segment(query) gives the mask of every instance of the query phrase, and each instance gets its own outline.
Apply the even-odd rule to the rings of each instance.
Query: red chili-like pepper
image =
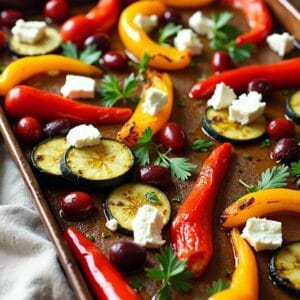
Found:
[[[171,232],[171,241],[174,248],[179,259],[186,260],[189,270],[193,272],[196,277],[200,276],[204,272],[210,261],[213,253],[212,234],[212,223],[214,203],[222,181],[228,170],[231,158],[231,153],[232,145],[229,143],[224,143],[212,152],[210,156],[205,161],[196,182],[187,198],[181,207],[172,223]]]
[[[232,88],[237,91],[245,90],[249,82],[257,78],[263,78],[269,81],[273,87],[296,87],[300,85],[300,58],[295,58],[293,59],[286,60],[271,64],[245,66],[240,68],[219,73],[197,83],[191,89],[189,96],[196,99],[208,97],[213,93],[217,84],[223,82]]]
[[[104,255],[97,246],[82,234],[74,227],[69,227],[64,230],[64,235],[69,246],[73,254],[80,265],[97,299],[106,300],[138,300],[140,298],[128,284],[122,276]]]
[[[88,123],[97,124],[118,123],[122,123],[128,120],[132,113],[131,109],[127,108],[107,107],[103,107],[86,104],[71,100],[55,94],[24,85],[25,86],[18,86],[10,90],[6,96],[5,101],[5,109],[8,114],[14,118],[20,118],[26,116],[34,117],[42,121],[49,121],[61,118],[67,118],[73,123]]]
[[[268,36],[272,29],[273,23],[272,18],[270,14],[266,5],[263,0],[221,0],[221,4],[227,6],[233,7],[233,8],[241,10],[245,15],[249,26],[251,27],[250,31],[237,37],[236,40],[237,45],[241,45],[247,43],[252,43],[256,44],[265,40],[266,37]]]
[[[62,25],[61,30],[61,34],[63,41],[70,41],[75,44],[79,47],[82,48],[86,38],[96,33],[101,32],[106,32],[112,29],[118,20],[121,4],[121,0],[100,0],[98,4],[85,15],[78,15],[69,19]]]

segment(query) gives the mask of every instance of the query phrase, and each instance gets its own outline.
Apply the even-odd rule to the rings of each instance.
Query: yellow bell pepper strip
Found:
[[[204,6],[212,3],[216,1],[214,0],[159,0],[169,6],[173,7],[184,8],[194,8]]]
[[[223,227],[228,228],[237,227],[243,225],[249,218],[254,217],[258,217],[272,214],[287,213],[300,213],[300,191],[296,190],[280,188],[270,189],[260,190],[256,192],[250,193],[243,196],[239,199],[226,208],[221,217],[220,221]]]
[[[70,73],[74,73],[89,76],[99,76],[103,73],[101,70],[93,66],[84,63],[78,60],[71,58],[59,55],[51,55],[44,55],[32,57],[27,57],[21,58],[9,64],[4,70],[0,76],[0,95],[3,96],[11,89],[23,81],[24,81],[35,75],[48,72],[54,71],[58,71]]]
[[[118,133],[117,138],[119,140],[131,147],[135,146],[139,137],[141,137],[142,133],[148,128],[152,129],[153,134],[157,133],[169,119],[170,117],[173,105],[173,89],[172,82],[170,76],[166,73],[159,73],[155,71],[147,71],[147,86],[142,95],[142,97],[136,109],[130,119],[126,122]],[[160,111],[153,115],[144,112],[142,107],[145,100],[145,96],[147,91],[150,87],[154,87],[159,89],[166,93],[168,97],[166,102]]]
[[[165,70],[175,70],[182,69],[188,66],[191,60],[191,54],[187,51],[180,51],[173,47],[162,46],[155,42],[137,25],[133,22],[135,15],[139,13],[143,15],[156,15],[161,18],[166,8],[164,4],[157,1],[138,1],[128,6],[122,13],[119,22],[119,34],[121,39],[127,50],[131,52],[136,58],[141,59],[145,53],[151,57],[149,64],[152,67]]]
[[[258,274],[256,262],[253,252],[250,247],[247,243],[240,235],[238,229],[234,228],[231,233],[231,241],[235,258],[236,264],[236,268],[233,274],[231,283],[229,288],[225,290],[219,292],[210,297],[208,300],[250,300],[258,300]]]

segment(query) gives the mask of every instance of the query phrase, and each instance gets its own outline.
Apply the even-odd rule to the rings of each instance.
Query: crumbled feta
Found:
[[[75,99],[78,98],[94,98],[95,82],[95,80],[91,78],[83,76],[71,75],[66,75],[66,80],[64,85],[61,89],[61,93],[63,96]]]
[[[100,143],[101,135],[100,131],[95,127],[92,125],[87,125],[83,124],[75,127],[71,129],[68,133],[66,138],[69,145],[74,146],[77,148],[83,148],[83,147],[96,145]]]
[[[279,34],[275,33],[271,35],[268,36],[266,40],[267,43],[271,49],[272,50],[280,56],[283,57],[288,53],[294,48],[295,37],[286,32],[285,32],[281,34]]]
[[[166,241],[162,240],[161,232],[163,225],[163,218],[162,214],[158,210],[158,209],[152,206],[148,205],[144,205],[138,209],[138,211],[135,217],[132,221],[132,225],[134,236],[134,242],[142,246],[150,248],[157,248],[163,245]]]
[[[20,19],[16,21],[15,25],[12,29],[11,31],[14,37],[20,41],[20,42],[30,44],[34,44],[38,42],[44,38],[46,33],[46,29],[47,27],[46,22],[42,21],[28,21],[26,22],[22,19]]]
[[[225,108],[231,105],[231,104],[237,97],[234,91],[228,86],[222,82],[217,84],[213,95],[208,101],[206,105],[211,106],[216,110]]]
[[[266,106],[266,102],[261,102],[262,98],[262,94],[252,91],[248,94],[241,94],[238,100],[234,100],[229,108],[229,119],[244,125],[248,124],[254,121],[263,114]]]
[[[145,100],[142,104],[142,109],[144,113],[147,113],[151,115],[154,115],[160,111],[167,101],[168,97],[167,93],[163,91],[160,89],[153,87],[151,87],[146,90]]]
[[[246,225],[244,228],[241,236],[257,251],[268,250],[273,250],[280,247],[282,244],[282,226],[281,222],[274,221],[263,218],[263,219],[253,217],[247,220]]]
[[[190,29],[183,29],[179,31],[174,39],[174,44],[175,48],[181,51],[183,51],[188,50],[191,54],[192,55],[201,55],[203,46],[200,40],[194,32]]]
[[[108,220],[105,225],[109,230],[114,232],[117,231],[118,227],[118,221],[116,219],[112,218],[113,219]]]
[[[139,13],[137,14],[136,14],[133,20],[134,23],[141,28],[147,33],[151,32],[158,24],[158,19],[157,15],[143,15]]]
[[[197,11],[189,18],[188,23],[190,27],[191,28],[196,32],[201,35],[205,35],[209,38],[213,38],[213,30],[214,24],[212,20],[212,19],[205,17],[201,11]]]

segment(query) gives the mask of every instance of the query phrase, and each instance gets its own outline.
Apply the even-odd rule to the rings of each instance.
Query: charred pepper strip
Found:
[[[258,300],[258,272],[255,257],[250,247],[244,239],[240,235],[238,229],[234,228],[231,233],[231,241],[235,258],[236,264],[236,268],[233,274],[231,283],[229,288],[225,290],[219,292],[210,297],[208,300],[241,300],[239,299],[248,300]]]
[[[268,36],[272,29],[273,23],[272,18],[270,14],[266,5],[263,0],[221,0],[221,4],[227,6],[233,7],[233,8],[241,10],[245,15],[248,23],[250,27],[250,31],[237,37],[236,40],[237,45],[242,45],[246,43],[252,43],[256,44],[265,40],[266,37]]]
[[[289,212],[294,213],[300,213],[300,191],[290,189],[276,188],[274,189],[267,189],[247,194],[242,197],[227,207],[221,216],[221,222],[222,226],[227,228],[236,227],[243,225],[249,218],[254,217],[258,217],[273,214],[277,214]]]
[[[86,277],[88,282],[94,293],[97,299],[106,300],[104,299],[111,300],[124,299],[136,300],[140,298],[128,284],[122,276],[109,261],[95,244],[78,231],[75,227],[69,227],[64,230],[64,236],[73,254],[80,265]]]
[[[213,151],[204,163],[196,182],[187,198],[181,207],[172,223],[171,232],[171,242],[179,259],[186,260],[188,269],[193,272],[196,277],[200,276],[204,272],[210,261],[213,253],[212,230],[212,223],[214,203],[223,179],[228,170],[231,158],[231,153],[232,145],[229,143],[224,143]]]
[[[131,115],[132,111],[128,108],[107,107],[103,107],[82,103],[68,99],[58,95],[27,86],[18,86],[11,90],[10,90],[5,99],[5,110],[12,118],[20,118],[26,116],[31,116],[43,121],[49,121],[61,118],[67,118],[73,123],[90,123],[94,124],[121,123],[126,121]]]
[[[193,86],[190,92],[190,97],[196,99],[208,97],[213,93],[217,84],[223,82],[232,88],[237,91],[245,90],[250,81],[257,78],[262,78],[266,79],[275,87],[296,87],[300,85],[300,78],[299,74],[300,66],[300,58],[294,58],[292,59],[286,60],[271,64],[246,66],[240,68],[219,73],[197,83]]]
[[[212,3],[216,1],[214,0],[161,0],[161,2],[162,2],[169,6],[181,8],[191,8],[195,7],[195,8],[207,5]]]

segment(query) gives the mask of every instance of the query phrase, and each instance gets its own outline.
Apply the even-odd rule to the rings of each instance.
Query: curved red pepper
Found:
[[[195,276],[200,276],[205,270],[211,259],[213,250],[212,237],[212,223],[214,203],[221,183],[228,169],[230,162],[232,145],[229,143],[224,143],[212,152],[210,156],[205,161],[196,182],[187,198],[181,207],[172,223],[171,232],[171,241],[174,248],[179,259],[186,260],[189,270],[193,272]]]
[[[64,230],[64,235],[69,246],[76,259],[80,265],[97,299],[106,300],[138,300],[140,298],[128,284],[122,276],[109,261],[95,244],[78,231],[75,227],[69,227]]]
[[[208,97],[213,93],[217,84],[223,82],[232,88],[237,91],[245,90],[250,81],[257,78],[262,78],[266,79],[275,87],[296,87],[300,85],[300,58],[296,58],[292,59],[286,60],[271,64],[247,66],[232,70],[222,72],[212,76],[195,84],[190,91],[189,96],[196,99]]]
[[[128,120],[132,113],[131,109],[126,108],[106,107],[101,107],[82,103],[68,99],[58,95],[27,86],[17,86],[9,91],[5,99],[5,109],[8,114],[14,118],[20,118],[26,116],[31,116],[43,121],[49,121],[60,118],[66,118],[75,123],[89,123],[96,124],[121,123]]]
[[[70,41],[75,44],[79,47],[82,48],[87,37],[99,32],[106,32],[112,29],[118,20],[121,4],[121,0],[100,0],[96,6],[85,15],[78,15],[69,19],[62,25],[61,30],[61,34],[63,41]]]
[[[272,29],[273,25],[272,17],[271,16],[266,5],[263,0],[221,0],[221,4],[227,6],[233,7],[233,8],[241,10],[245,15],[248,23],[250,27],[250,31],[237,37],[236,40],[237,45],[241,45],[247,43],[254,43],[256,44],[265,40],[266,37],[268,36]]]

